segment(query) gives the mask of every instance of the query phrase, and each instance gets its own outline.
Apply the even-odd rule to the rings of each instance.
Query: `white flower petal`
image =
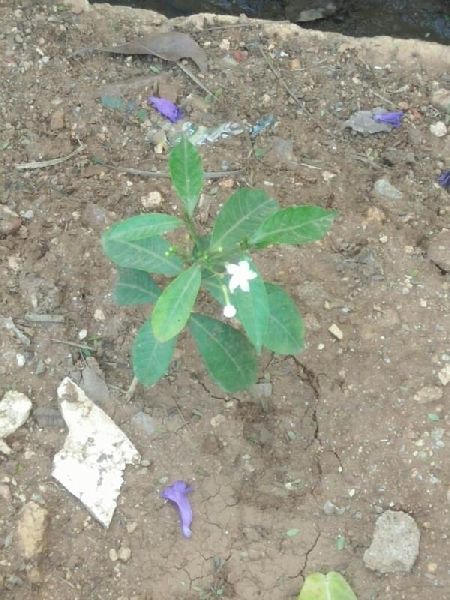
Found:
[[[224,307],[223,312],[223,313],[226,318],[233,318],[236,314],[236,309],[233,305],[229,304],[228,304]]]

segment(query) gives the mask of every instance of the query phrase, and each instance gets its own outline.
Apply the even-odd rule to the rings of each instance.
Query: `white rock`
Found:
[[[443,121],[438,121],[430,125],[430,132],[437,137],[442,137],[446,135],[447,133],[447,127]]]
[[[330,326],[328,330],[336,339],[341,340],[343,339],[343,333],[341,329],[335,324],[334,324]]]
[[[447,386],[450,381],[450,364],[447,364],[444,368],[439,371],[438,376],[439,381],[441,382],[443,386]]]
[[[365,553],[363,558],[366,566],[371,569],[383,573],[410,572],[419,553],[420,532],[414,519],[409,515],[401,511],[393,511],[387,510],[379,517],[376,523],[372,543]]]
[[[29,416],[31,410],[32,404],[28,397],[22,393],[12,390],[6,392],[0,404],[0,451],[8,455],[11,451],[3,439],[14,432],[25,423]]]
[[[25,505],[20,514],[17,526],[17,532],[16,541],[19,553],[24,559],[32,559],[38,557],[43,551],[45,547],[46,536],[48,524],[48,511],[35,502],[31,501]]]
[[[127,562],[131,557],[131,553],[132,555],[131,549],[127,547],[120,547],[119,551],[118,552],[118,558],[123,562]]]
[[[148,195],[141,197],[141,203],[144,208],[153,208],[158,206],[163,203],[163,198],[160,192],[158,191],[153,191],[148,194]]]
[[[52,475],[70,492],[81,501],[96,519],[107,528],[112,520],[123,479],[123,472],[127,464],[139,463],[140,455],[134,446],[108,415],[92,402],[85,394],[70,378],[66,377],[57,389],[62,415],[68,427],[69,432],[62,450],[55,455]]]
[[[421,404],[438,401],[442,399],[443,393],[442,388],[435,386],[425,386],[419,390],[414,396],[414,400]]]

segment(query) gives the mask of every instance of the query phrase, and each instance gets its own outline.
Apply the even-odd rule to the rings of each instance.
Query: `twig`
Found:
[[[237,28],[260,27],[265,26],[267,22],[263,20],[264,21],[252,19],[245,23],[239,23],[220,26],[216,26],[208,27],[204,28],[204,31],[222,30],[229,29]],[[292,24],[292,21],[276,21],[276,24]]]
[[[300,162],[299,165],[302,166],[306,167],[310,169],[314,169],[321,170],[321,167],[316,166],[307,164],[307,163]]]
[[[80,145],[73,152],[66,156],[58,158],[48,160],[44,161],[34,161],[27,163],[19,163],[14,166],[17,170],[39,169],[57,165],[71,159],[76,155],[84,150],[86,146],[80,143]]]
[[[289,95],[296,103],[301,104],[300,100],[297,96],[289,87],[285,81],[282,77],[280,73],[275,67],[270,57],[266,53],[262,47],[263,46],[258,46],[260,52],[270,69],[280,82],[283,86]]]
[[[364,156],[360,155],[354,155],[354,159],[359,161],[365,164],[367,164],[377,170],[381,169],[382,167],[374,161]]]
[[[215,98],[218,99],[216,95],[212,92],[201,82],[197,76],[196,76],[180,62],[178,62],[177,65],[192,81],[204,91],[207,95],[211,95]]]
[[[64,323],[65,319],[64,315],[41,314],[37,313],[25,313],[25,320],[30,322],[37,323],[53,323],[60,324]]]
[[[149,171],[143,170],[127,167],[122,167],[117,165],[105,164],[102,166],[104,166],[118,170],[131,175],[135,175],[152,177],[161,178],[169,178],[170,176],[167,172],[161,171]],[[241,173],[241,170],[231,170],[227,171],[207,172],[203,173],[206,179],[217,179],[228,176],[233,175],[237,175]]]
[[[58,343],[78,348],[82,350],[86,350],[90,351],[95,352],[95,348],[93,347],[65,340],[53,338],[49,339],[53,342]]]
[[[134,377],[125,396],[125,402],[130,402],[130,401],[133,397],[135,393],[138,382],[138,378]]]
[[[371,90],[373,95],[379,98],[380,99],[384,102],[392,106],[392,107],[396,107],[396,104],[381,95],[373,90]]]

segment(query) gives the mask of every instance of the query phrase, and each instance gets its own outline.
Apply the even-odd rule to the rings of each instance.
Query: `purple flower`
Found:
[[[384,112],[373,115],[372,119],[378,123],[381,123],[389,125],[395,128],[401,127],[403,116],[404,118],[404,113],[400,111],[401,112]]]
[[[183,536],[187,538],[191,537],[192,533],[190,528],[192,521],[192,509],[187,495],[193,491],[191,486],[187,485],[185,481],[179,480],[162,490],[161,497],[174,503],[179,510],[181,527]]]
[[[445,189],[450,189],[450,170],[444,170],[441,174],[438,179],[438,182],[441,187]]]
[[[182,116],[182,112],[180,108],[176,105],[170,101],[166,99],[153,96],[149,96],[147,102],[148,104],[152,106],[163,116],[169,120],[173,123],[177,122]]]

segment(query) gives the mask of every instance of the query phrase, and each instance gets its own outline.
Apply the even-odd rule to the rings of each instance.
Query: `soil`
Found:
[[[1,9],[1,87],[3,206],[17,213],[5,221],[1,240],[1,310],[32,342],[26,347],[13,332],[1,328],[1,393],[13,388],[28,395],[34,406],[28,422],[7,439],[13,452],[0,461],[0,586],[2,599],[133,600],[294,599],[306,575],[316,570],[343,572],[360,600],[449,599],[450,460],[448,375],[450,342],[448,254],[437,264],[430,259],[433,239],[449,225],[449,194],[435,182],[450,154],[449,136],[436,137],[428,127],[446,116],[430,101],[434,91],[449,84],[450,60],[438,45],[394,40],[354,41],[338,35],[304,31],[293,26],[214,17],[192,17],[169,22],[154,13],[100,5],[90,10],[24,0],[19,7]],[[299,357],[261,356],[260,381],[273,384],[270,397],[257,398],[259,389],[229,397],[212,384],[188,337],[182,337],[168,375],[150,390],[139,387],[128,402],[125,397],[132,379],[129,358],[130,343],[146,311],[116,307],[110,296],[116,273],[98,246],[101,232],[111,223],[140,212],[150,192],[159,191],[163,200],[156,210],[177,214],[177,202],[167,179],[126,174],[106,164],[165,171],[167,158],[145,139],[150,125],[161,128],[164,120],[145,104],[157,84],[178,98],[192,122],[210,126],[230,121],[251,123],[272,113],[278,124],[252,141],[246,133],[200,147],[206,170],[242,169],[241,175],[207,181],[202,214],[205,228],[233,189],[243,185],[264,187],[284,205],[309,202],[339,210],[339,218],[323,243],[266,251],[257,262],[266,279],[285,285],[301,309],[307,325],[307,347]],[[87,354],[75,345],[88,345],[107,381],[109,396],[101,405],[140,450],[142,465],[127,468],[113,524],[104,530],[70,494],[51,477],[52,459],[67,435],[57,416],[56,388],[64,377],[84,370]],[[210,89],[223,91],[213,102],[176,65],[153,58],[114,56],[102,53],[70,57],[79,48],[113,45],[141,34],[172,27],[189,33],[205,48],[211,66],[203,76],[191,62],[185,65]],[[388,508],[412,514],[421,531],[420,553],[411,573],[382,575],[366,569],[363,560],[378,515]],[[26,560],[17,548],[17,522],[24,504],[32,500],[49,510],[46,545],[34,561]],[[343,123],[355,110],[380,106],[406,110],[403,125],[389,134],[354,135]],[[161,487],[178,478],[192,483],[193,537],[182,539],[175,510],[160,499]],[[120,84],[148,113],[146,121],[102,107],[99,98],[107,86]],[[83,143],[82,151],[54,167],[19,170],[16,164],[68,156]],[[275,136],[292,141],[297,164],[270,151]],[[404,194],[398,200],[376,196],[374,182],[386,178]],[[152,434],[135,427],[131,418],[142,410],[157,424]],[[28,313],[64,317],[61,323],[27,321]],[[259,46],[280,74],[282,82],[269,68]],[[130,549],[119,561],[111,550]],[[341,331],[340,340],[328,331],[334,324]]]

